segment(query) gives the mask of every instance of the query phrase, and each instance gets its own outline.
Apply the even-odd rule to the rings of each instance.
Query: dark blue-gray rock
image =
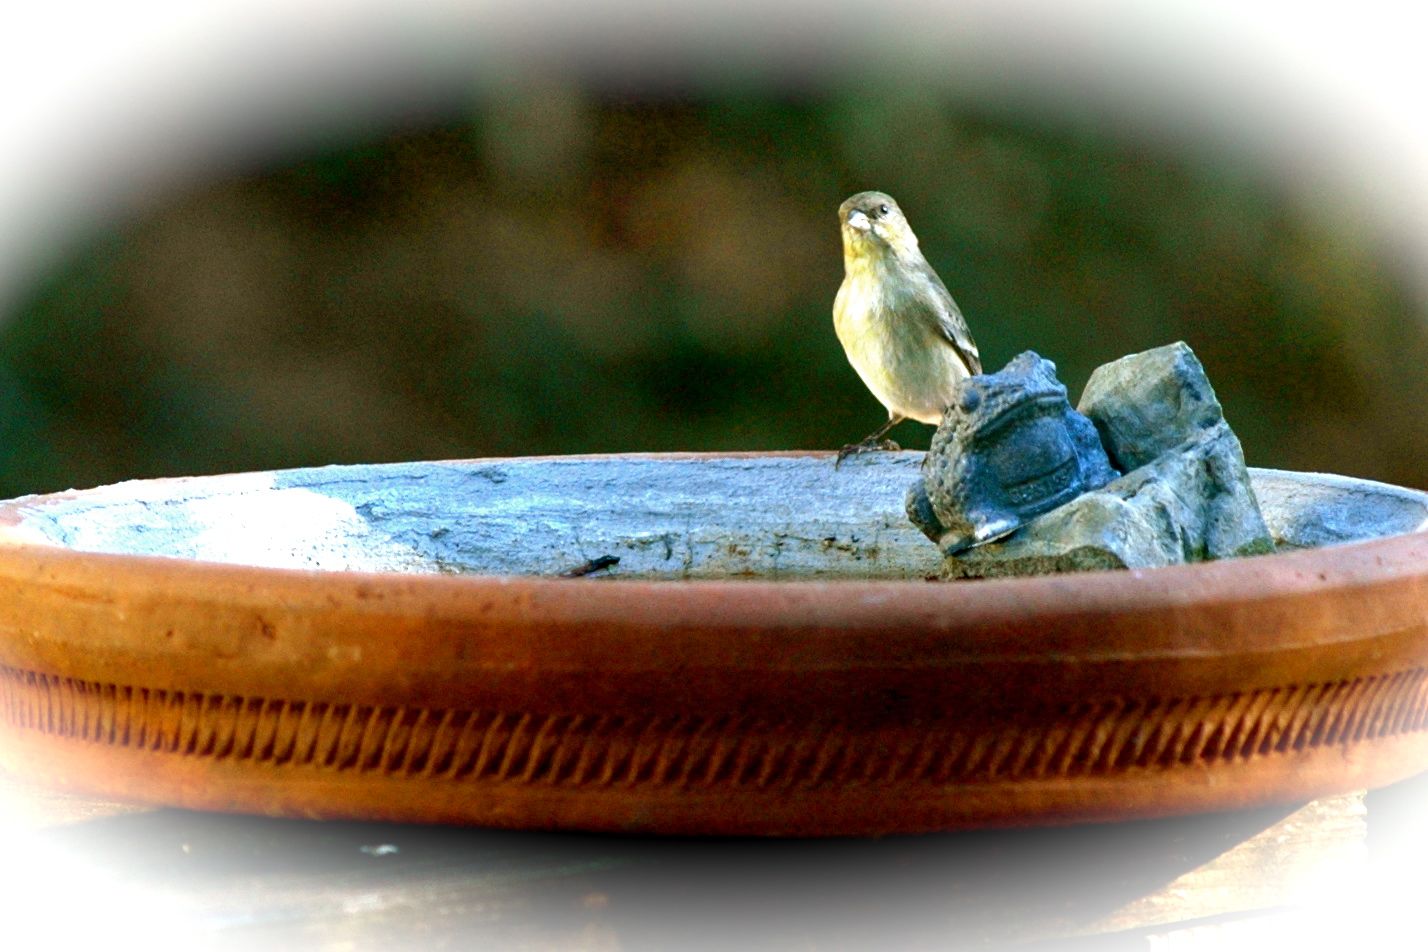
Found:
[[[1094,371],[1079,408],[1093,422],[1113,462],[1132,468],[1123,476],[1032,521],[1003,541],[954,554],[944,548],[944,577],[955,578],[1035,574],[1110,568],[1143,568],[1271,552],[1274,547],[1251,486],[1240,443],[1231,430],[1200,363],[1188,346],[1179,343],[1119,359]]]
[[[1110,481],[1115,475],[1092,423],[1070,407],[1065,386],[1056,378],[1054,364],[1029,351],[1014,358],[998,373],[977,375],[963,380],[935,435],[922,467],[922,478],[910,488],[905,504],[910,519],[947,553],[1002,537],[1031,519]]]
[[[1199,360],[1185,342],[1176,343],[1124,357],[1100,366],[1090,375],[1077,409],[1094,423],[1111,461],[1122,472],[1129,472],[1152,461],[1224,421],[1222,409]]]

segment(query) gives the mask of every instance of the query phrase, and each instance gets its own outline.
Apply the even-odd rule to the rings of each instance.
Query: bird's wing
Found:
[[[972,337],[965,318],[940,279],[929,266],[927,270],[933,285],[939,328],[944,338],[952,345],[968,368],[971,374],[980,374],[982,370],[979,351]]]

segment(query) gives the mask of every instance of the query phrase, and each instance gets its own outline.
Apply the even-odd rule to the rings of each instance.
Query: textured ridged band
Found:
[[[96,744],[252,765],[256,768],[297,767],[360,775],[383,775],[577,788],[635,786],[772,791],[865,785],[935,785],[1112,775],[1126,771],[1229,762],[1290,751],[1299,752],[1428,730],[1428,670],[1417,668],[1379,676],[1195,698],[1102,700],[1069,705],[1035,722],[975,729],[935,723],[884,729],[855,729],[831,719],[794,723],[739,716],[622,716],[481,711],[228,696],[100,683],[0,666],[0,715],[10,727]]]

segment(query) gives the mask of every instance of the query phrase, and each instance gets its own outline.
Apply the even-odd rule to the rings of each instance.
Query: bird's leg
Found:
[[[835,469],[849,456],[871,451],[896,451],[901,448],[896,442],[883,438],[888,431],[898,424],[904,421],[906,417],[898,415],[891,415],[888,421],[882,426],[859,442],[843,446],[839,452],[835,461]]]

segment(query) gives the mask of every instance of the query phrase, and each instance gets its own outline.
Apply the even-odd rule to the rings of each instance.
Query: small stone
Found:
[[[1028,520],[1116,477],[1092,423],[1069,406],[1064,385],[1056,378],[1054,364],[1029,351],[1014,358],[998,373],[977,375],[962,382],[937,431],[922,468],[922,478],[910,488],[906,503],[909,518],[947,553],[1005,536]]]
[[[1223,421],[1222,409],[1199,360],[1185,342],[1179,342],[1124,357],[1098,367],[1087,382],[1077,409],[1094,423],[1112,463],[1124,473],[1145,465]]]

